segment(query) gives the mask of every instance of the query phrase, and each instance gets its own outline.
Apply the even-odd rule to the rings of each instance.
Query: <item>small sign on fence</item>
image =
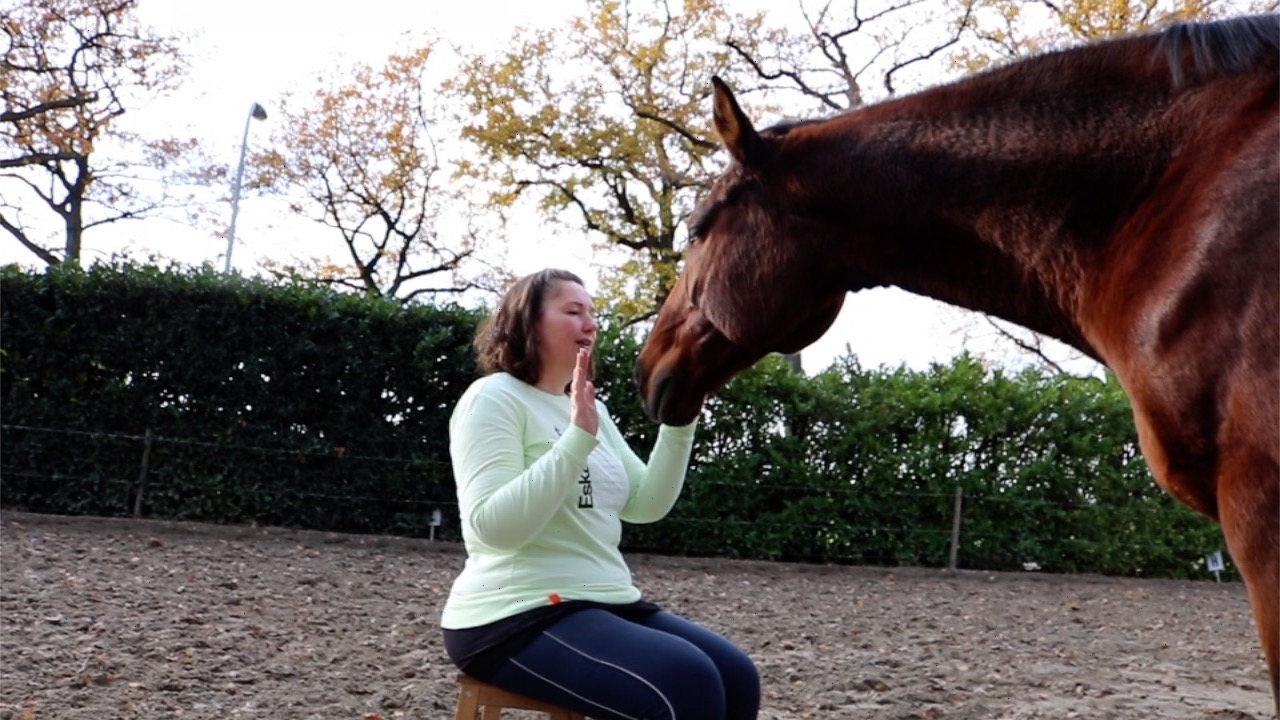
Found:
[[[1224,564],[1221,550],[1208,554],[1206,557],[1207,569],[1215,574],[1215,580],[1220,581],[1220,574],[1224,569]]]
[[[442,525],[442,512],[438,509],[433,509],[431,513],[429,524],[429,539],[434,542],[435,538],[436,528]]]

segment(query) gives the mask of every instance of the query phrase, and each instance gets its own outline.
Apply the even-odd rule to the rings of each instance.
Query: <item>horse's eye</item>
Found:
[[[691,216],[688,223],[690,244],[696,243],[705,237],[710,229],[712,214],[709,208],[698,208]]]
[[[703,216],[699,215],[691,218],[687,226],[689,233],[689,242],[691,245],[697,242],[706,233],[706,222]]]

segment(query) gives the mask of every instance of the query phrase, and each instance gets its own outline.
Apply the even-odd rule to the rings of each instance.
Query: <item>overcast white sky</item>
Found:
[[[250,125],[250,148],[268,140],[273,106],[286,90],[312,86],[318,77],[332,77],[352,59],[376,63],[384,59],[404,32],[431,30],[452,42],[478,49],[496,48],[518,26],[556,26],[586,6],[581,0],[481,0],[445,1],[363,0],[352,2],[289,0],[221,0],[215,3],[142,0],[140,17],[160,30],[189,36],[191,71],[178,95],[134,114],[138,121],[177,136],[195,136],[234,168],[249,108],[256,101],[267,109],[268,119]],[[852,294],[831,331],[803,353],[805,369],[816,372],[850,347],[865,367],[896,366],[923,368],[933,361],[946,362],[962,350],[961,321],[968,313],[891,288]],[[233,260],[241,271],[251,271],[260,257],[289,255],[282,209],[268,198],[242,197]],[[131,244],[136,255],[149,250],[187,262],[213,261],[220,267],[226,240],[170,220],[148,220],[145,232],[137,222],[125,228],[128,236],[151,238]],[[539,238],[535,253],[513,249],[509,259],[517,273],[558,265],[591,276],[590,260],[579,237],[572,243],[556,243],[553,238]],[[109,255],[113,248],[95,244],[96,230],[86,245],[86,257]],[[773,13],[794,12],[794,3],[766,3]],[[764,0],[735,0],[743,11],[758,7]],[[30,262],[30,257],[16,257],[10,247],[0,259]],[[969,346],[980,352],[996,352],[978,342]],[[334,256],[342,244],[335,237]]]

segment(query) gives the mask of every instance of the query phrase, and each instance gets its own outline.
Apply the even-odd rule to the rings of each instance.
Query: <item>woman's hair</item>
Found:
[[[479,324],[473,343],[478,366],[483,374],[505,372],[529,384],[536,384],[541,373],[542,363],[536,332],[547,299],[557,282],[564,281],[585,285],[580,277],[569,271],[557,269],[545,269],[521,278],[504,293],[495,312]]]

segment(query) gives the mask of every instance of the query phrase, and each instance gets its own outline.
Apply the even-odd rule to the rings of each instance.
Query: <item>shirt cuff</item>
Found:
[[[576,458],[584,461],[599,443],[599,439],[576,424],[570,424],[568,429],[562,435],[559,442],[567,453]]]
[[[691,439],[694,435],[698,421],[696,419],[688,424],[679,426],[664,425],[660,425],[659,430],[660,434],[669,436],[675,439]]]

